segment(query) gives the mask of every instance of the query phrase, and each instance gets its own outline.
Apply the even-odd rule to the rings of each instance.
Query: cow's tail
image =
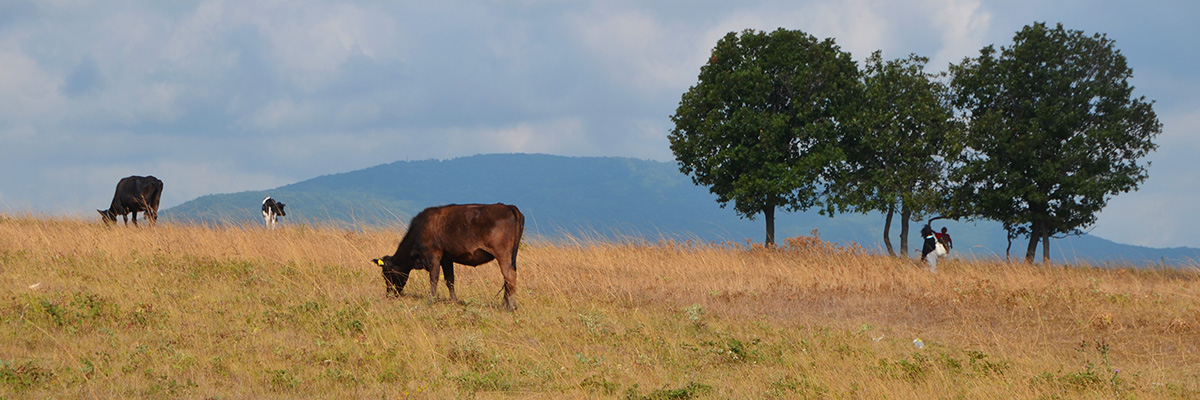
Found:
[[[163,189],[163,182],[155,177],[151,176],[153,189],[150,199],[143,199],[148,209],[153,211],[147,211],[152,213],[153,217],[150,222],[156,222],[158,215],[158,209],[160,204],[161,196]]]
[[[516,235],[511,253],[512,260],[511,261],[514,271],[516,268],[516,261],[517,253],[519,249],[523,234],[525,222],[525,217],[517,207],[512,205],[508,205],[509,210],[512,212],[517,224],[517,228]]]

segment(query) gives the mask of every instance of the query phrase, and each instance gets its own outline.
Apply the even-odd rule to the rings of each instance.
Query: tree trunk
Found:
[[[903,257],[908,257],[909,222],[911,218],[911,212],[905,204],[902,204],[900,213],[901,227],[900,238],[901,242],[900,246],[901,248],[900,252]]]
[[[1042,236],[1043,242],[1043,264],[1048,266],[1050,263],[1050,235],[1047,228],[1045,228]]]
[[[768,205],[764,210],[764,214],[766,226],[766,235],[765,246],[769,248],[775,248],[775,207],[772,205]]]
[[[1036,253],[1038,242],[1040,241],[1043,229],[1044,222],[1038,220],[1034,220],[1031,225],[1029,237],[1029,242],[1025,258],[1027,264],[1033,264],[1036,258]]]
[[[1014,238],[1011,232],[1009,232],[1006,228],[1007,244],[1005,255],[1005,260],[1006,262],[1010,261],[1010,256],[1013,238]]]
[[[893,246],[890,240],[890,228],[892,223],[894,212],[894,205],[889,205],[886,216],[884,229],[883,232],[883,239],[889,256],[895,257],[896,255],[894,251]]]

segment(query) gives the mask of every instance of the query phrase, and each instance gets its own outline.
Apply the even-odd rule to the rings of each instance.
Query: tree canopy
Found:
[[[690,175],[695,184],[708,186],[723,207],[731,201],[740,216],[751,218],[758,214],[766,216],[767,245],[774,245],[774,212],[778,206],[795,212],[821,204],[824,180],[832,166],[845,158],[840,143],[860,96],[859,72],[853,60],[830,39],[820,40],[801,31],[779,29],[769,33],[751,30],[727,34],[717,44],[708,63],[701,68],[697,83],[684,93],[675,114],[671,118],[675,125],[669,136],[671,147],[683,173]]]
[[[889,235],[893,214],[898,211],[901,217],[901,254],[907,254],[908,222],[914,218],[920,218],[942,206],[947,170],[946,160],[958,153],[960,146],[951,136],[958,131],[946,86],[937,80],[937,75],[924,71],[928,60],[915,54],[903,59],[884,61],[878,50],[864,64],[865,101],[858,121],[863,128],[844,142],[850,150],[843,170],[834,181],[836,203],[861,212],[880,211],[886,214],[883,237],[887,252],[894,254]]]
[[[722,208],[731,202],[741,217],[765,216],[768,246],[774,244],[774,213],[777,207],[799,212],[816,206],[827,215],[845,210],[886,212],[884,235],[888,251],[893,252],[888,236],[893,212],[901,213],[901,252],[907,252],[907,222],[932,212],[1002,222],[1010,240],[1024,234],[1030,238],[1025,258],[1032,263],[1040,239],[1046,259],[1051,236],[1081,233],[1114,195],[1135,190],[1148,178],[1146,156],[1157,147],[1151,140],[1162,131],[1151,101],[1133,95],[1132,72],[1112,39],[1035,22],[1015,34],[1011,47],[985,46],[978,56],[950,66],[948,86],[939,80],[946,75],[925,72],[926,59],[917,55],[885,62],[879,51],[868,58],[863,71],[831,39],[819,40],[800,31],[781,29],[768,33],[751,30],[727,34],[717,44],[694,85],[681,97],[669,139],[681,171],[716,195]]]
[[[1136,189],[1149,175],[1141,159],[1157,147],[1151,140],[1162,129],[1149,101],[1133,96],[1132,71],[1112,41],[1102,34],[1087,36],[1083,32],[1037,23],[1016,33],[1012,45],[997,51],[992,45],[982,49],[979,56],[950,67],[956,106],[963,110],[968,124],[964,153],[951,173],[955,185],[953,204],[962,212],[1002,222],[1011,237],[1026,235],[1030,238],[1025,260],[1034,261],[1038,240],[1044,241],[1044,258],[1048,258],[1049,237],[1059,234],[1075,234],[1096,221],[1096,215],[1113,195]]]

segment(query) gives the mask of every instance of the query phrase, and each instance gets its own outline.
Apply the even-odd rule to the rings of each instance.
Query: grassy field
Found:
[[[1107,269],[959,261],[942,262],[935,276],[914,263],[831,246],[813,237],[794,238],[777,251],[729,244],[525,240],[518,261],[518,312],[508,313],[500,306],[501,275],[496,264],[457,268],[459,303],[429,302],[427,274],[416,271],[402,298],[386,298],[384,281],[370,259],[393,252],[403,229],[347,230],[307,226],[223,228],[163,224],[153,227],[106,227],[93,221],[0,215],[0,398],[382,398],[621,398],[625,399],[894,398],[1198,398],[1200,387],[1200,270]]]

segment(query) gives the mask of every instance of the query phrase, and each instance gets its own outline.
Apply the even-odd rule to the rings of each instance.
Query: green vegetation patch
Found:
[[[626,391],[624,398],[630,400],[680,400],[693,399],[710,393],[714,390],[712,386],[696,382],[689,382],[681,388],[664,388],[654,390],[644,395],[640,394],[639,385],[635,384]]]
[[[58,293],[34,294],[25,295],[23,300],[22,313],[31,322],[38,325],[43,323],[66,330],[73,333],[82,330],[91,330],[98,326],[112,323],[122,319],[120,307],[112,301],[94,293],[82,292],[73,292],[68,294]]]
[[[32,360],[28,360],[21,362],[11,361],[7,361],[0,359],[0,383],[9,388],[21,391],[29,389],[33,387],[45,384],[53,379],[55,375],[53,371]]]
[[[1097,392],[1106,393],[1116,398],[1127,397],[1134,387],[1130,379],[1137,379],[1138,375],[1134,373],[1124,373],[1110,364],[1109,353],[1111,349],[1105,341],[1096,341],[1092,343],[1082,342],[1076,347],[1076,351],[1084,356],[1085,361],[1082,369],[1065,371],[1060,369],[1056,372],[1044,372],[1032,378],[1032,383],[1035,388],[1042,387],[1053,391],[1077,393],[1088,392]]]

